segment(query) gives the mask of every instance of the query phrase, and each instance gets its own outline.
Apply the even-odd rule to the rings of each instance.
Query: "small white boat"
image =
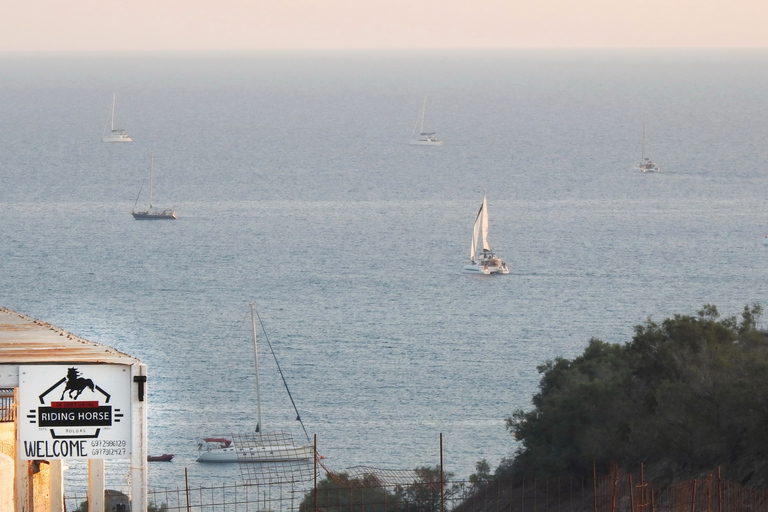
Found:
[[[425,94],[423,105],[419,119],[412,133],[411,145],[434,146],[443,145],[442,141],[439,140],[434,132],[425,132],[424,129],[425,114],[426,108],[426,96]]]
[[[113,101],[110,115],[105,126],[102,138],[102,142],[133,142],[133,140],[124,129],[115,128],[115,105],[116,95],[113,93]]]
[[[301,461],[314,459],[314,445],[295,445],[290,434],[279,432],[266,433],[261,431],[262,423],[260,402],[259,379],[258,346],[256,332],[256,315],[254,305],[250,303],[253,336],[256,391],[257,423],[255,432],[250,434],[223,436],[215,436],[204,438],[198,443],[199,453],[196,462],[205,462],[228,463],[234,462],[249,463]],[[297,411],[297,420],[301,421]]]
[[[645,154],[646,138],[646,131],[645,122],[644,120],[643,127],[642,152],[641,161],[638,167],[642,173],[653,172],[660,172],[659,166],[655,163],[648,157],[647,158]]]
[[[145,210],[136,211],[136,206],[141,195],[141,187],[133,209],[131,213],[135,220],[177,220],[176,212],[171,209],[159,209],[153,206],[153,162],[154,160],[152,156],[149,178],[149,207]]]
[[[507,264],[491,250],[488,239],[489,224],[487,202],[485,195],[474,224],[470,252],[470,264],[464,266],[464,271],[470,273],[474,273],[487,275],[492,274],[509,274],[509,270]]]

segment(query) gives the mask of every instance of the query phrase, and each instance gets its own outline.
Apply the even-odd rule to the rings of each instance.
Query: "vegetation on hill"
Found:
[[[632,340],[625,344],[614,344],[592,339],[582,354],[572,360],[558,358],[539,367],[542,377],[530,411],[519,410],[507,419],[507,426],[520,444],[514,459],[502,464],[496,473],[529,476],[591,472],[593,460],[603,472],[613,461],[626,468],[636,468],[640,462],[662,464],[691,473],[746,459],[759,460],[768,454],[768,343],[768,335],[757,328],[762,308],[757,304],[745,307],[740,317],[720,318],[716,306],[706,305],[694,316],[676,315],[659,323],[649,320],[636,327]]]

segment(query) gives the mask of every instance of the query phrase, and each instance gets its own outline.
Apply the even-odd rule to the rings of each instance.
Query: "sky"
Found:
[[[295,50],[511,49],[518,48],[625,48],[768,47],[768,1],[764,0],[0,0],[0,52],[85,52]]]

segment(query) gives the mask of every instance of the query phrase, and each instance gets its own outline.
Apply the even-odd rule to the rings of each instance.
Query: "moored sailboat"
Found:
[[[283,462],[311,460],[314,456],[314,445],[295,445],[291,435],[284,432],[278,432],[266,433],[262,431],[261,402],[259,387],[259,365],[255,307],[252,302],[250,306],[254,348],[257,421],[255,432],[242,435],[214,436],[203,438],[198,445],[200,452],[196,462]],[[294,403],[297,416],[297,420],[302,422]],[[283,380],[287,391],[287,383]]]
[[[485,195],[483,201],[476,217],[473,229],[470,252],[470,264],[464,266],[464,272],[483,274],[485,275],[494,274],[508,274],[509,270],[506,263],[492,251],[488,242],[489,223],[487,201]]]

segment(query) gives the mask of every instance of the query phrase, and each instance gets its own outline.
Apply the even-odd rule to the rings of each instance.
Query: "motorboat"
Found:
[[[170,462],[174,458],[174,454],[163,454],[161,455],[154,456],[150,455],[146,458],[148,462]]]

